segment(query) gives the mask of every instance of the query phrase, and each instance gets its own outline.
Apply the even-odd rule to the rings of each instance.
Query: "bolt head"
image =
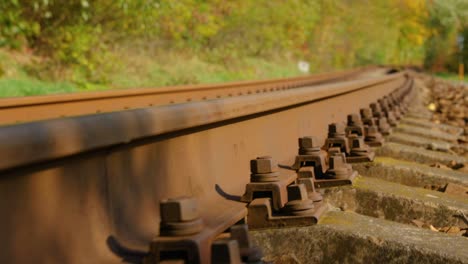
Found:
[[[307,200],[308,198],[308,196],[306,188],[304,184],[292,184],[287,187],[288,199],[288,201],[301,200]]]
[[[347,116],[348,125],[359,124],[363,123],[362,122],[360,116],[357,114],[351,114]]]
[[[389,123],[388,122],[386,117],[382,117],[378,119],[376,119],[376,125],[380,127],[381,126],[385,126]]]
[[[328,127],[328,131],[329,135],[341,134],[345,134],[345,126],[341,123],[330,123]]]
[[[363,108],[361,109],[360,110],[361,116],[364,118],[369,119],[367,118],[372,118],[373,114],[372,115],[372,110],[369,108]]]
[[[329,165],[330,169],[335,169],[344,167],[346,163],[345,159],[343,155],[334,155],[330,157],[329,161]]]
[[[372,103],[371,102],[370,107],[372,110],[372,111],[374,114],[378,112],[381,112],[381,108],[379,104],[377,103]]]
[[[341,155],[341,151],[339,147],[331,147],[333,148],[329,148],[328,151],[328,155],[331,156],[337,155]]]
[[[305,187],[307,192],[311,192],[315,191],[314,181],[313,178],[298,178],[297,181],[298,184],[304,184]]]
[[[365,128],[365,132],[368,136],[369,135],[375,134],[379,132],[378,127],[374,125],[370,126],[366,126]]]
[[[314,136],[307,136],[305,137],[299,138],[299,147],[304,149],[307,148],[320,148],[320,145],[317,138]]]
[[[352,139],[352,144],[351,142],[352,148],[363,148],[365,144],[364,145],[364,141],[363,137],[356,137]]]
[[[315,176],[314,167],[302,167],[298,170],[297,175],[297,177],[300,178],[315,178]]]
[[[180,197],[176,198],[172,198],[163,200],[160,203],[160,213],[162,222],[178,222],[191,221],[199,218],[198,205],[197,200],[192,197]]]
[[[384,96],[385,103],[389,106],[393,106],[394,102],[393,104],[393,100],[392,97],[388,96]]]
[[[238,242],[234,239],[223,238],[223,239],[214,240],[211,246],[211,263],[241,263],[241,256]]]
[[[377,126],[377,123],[376,118],[370,118],[368,119],[366,124],[369,126]]]
[[[262,156],[264,157],[259,157],[255,159],[250,161],[250,165],[251,173],[257,174],[268,173],[278,171],[278,164],[276,160],[275,161],[272,157],[266,156]]]

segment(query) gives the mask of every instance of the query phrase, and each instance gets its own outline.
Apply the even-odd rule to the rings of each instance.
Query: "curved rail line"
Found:
[[[211,241],[218,234],[246,216],[246,207],[239,200],[249,179],[249,160],[258,156],[271,155],[284,164],[292,164],[297,151],[297,138],[314,134],[322,143],[326,137],[328,123],[345,121],[346,116],[391,93],[405,94],[412,86],[412,79],[407,73],[396,73],[377,77],[360,78],[310,86],[303,86],[331,79],[330,74],[319,77],[246,83],[241,85],[248,95],[165,105],[84,116],[55,119],[0,127],[0,210],[2,214],[0,221],[0,262],[24,263],[32,259],[42,262],[83,263],[91,261],[98,263],[115,263],[135,258],[146,252],[151,241],[158,234],[160,214],[158,203],[163,198],[187,195],[196,197],[200,202],[200,211],[205,223],[204,241]],[[249,89],[255,90],[274,89],[268,93],[247,93]],[[2,102],[0,107],[2,112],[15,105]],[[96,102],[105,98],[96,94],[89,97]],[[226,91],[237,86],[231,84],[223,87]],[[44,100],[44,107],[51,107],[50,101]],[[217,90],[216,86],[208,86],[206,90]],[[351,71],[344,76],[349,77],[357,72]],[[343,73],[332,77],[343,79]],[[1,123],[12,121],[6,117]],[[293,173],[282,169],[285,175]],[[185,91],[193,88],[180,88]]]
[[[48,119],[92,114],[125,110],[138,108],[151,107],[168,104],[173,104],[216,99],[269,92],[283,90],[312,85],[341,81],[356,78],[363,73],[377,69],[373,67],[365,67],[363,68],[355,69],[338,72],[304,76],[292,78],[255,81],[247,81],[205,85],[194,85],[170,87],[148,88],[103,91],[99,92],[87,92],[72,94],[38,96],[32,97],[10,98],[0,99],[0,125],[28,122]]]

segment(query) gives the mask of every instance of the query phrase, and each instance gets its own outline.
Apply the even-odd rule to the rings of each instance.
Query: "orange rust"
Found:
[[[147,253],[150,242],[158,235],[160,215],[158,203],[162,199],[187,195],[200,200],[200,216],[211,231],[209,237],[224,230],[244,217],[246,212],[245,205],[239,201],[250,178],[249,159],[270,154],[282,164],[291,164],[297,153],[297,138],[314,135],[322,144],[327,136],[327,124],[345,120],[348,114],[353,113],[406,84],[410,78],[404,74],[393,75],[265,93],[171,105],[167,105],[88,116],[68,118],[0,127],[0,211],[3,215],[0,219],[0,263],[29,263],[33,258],[35,262],[63,263],[120,263],[125,259]],[[121,246],[115,248],[115,240]]]

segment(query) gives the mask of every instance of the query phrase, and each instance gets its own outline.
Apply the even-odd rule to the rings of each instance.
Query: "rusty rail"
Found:
[[[269,154],[283,164],[292,164],[297,153],[297,138],[314,134],[320,142],[325,142],[328,124],[345,120],[346,116],[397,90],[402,91],[411,88],[412,80],[404,72],[384,76],[280,90],[269,93],[255,93],[239,97],[231,97],[115,112],[0,127],[0,209],[3,215],[0,219],[0,232],[3,238],[0,244],[0,263],[13,259],[20,264],[32,259],[42,262],[82,263],[89,261],[114,263],[123,260],[140,259],[147,251],[151,241],[159,235],[160,199],[184,195],[196,197],[200,205],[200,218],[204,220],[205,230],[196,238],[204,246],[202,262],[209,261],[209,249],[205,246],[221,232],[245,217],[247,212],[245,204],[240,201],[250,177],[249,159]],[[290,83],[262,82],[248,87],[261,90],[273,86],[295,87],[310,84],[310,80],[300,79]],[[286,178],[296,173],[282,168],[280,173]]]
[[[173,87],[146,88],[92,92],[86,92],[73,94],[51,95],[42,96],[0,99],[0,125],[28,122],[56,118],[84,115],[117,111],[139,108],[152,107],[167,104],[173,104],[216,99],[290,89],[298,87],[334,82],[355,78],[361,74],[378,68],[372,67],[362,68],[330,73],[311,75],[292,78],[255,81],[248,81],[206,85],[193,85]]]

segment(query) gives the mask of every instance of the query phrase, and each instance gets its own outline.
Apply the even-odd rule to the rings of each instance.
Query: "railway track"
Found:
[[[418,95],[412,75],[406,72],[390,73],[372,68],[308,77],[280,80],[154,90],[143,90],[86,95],[0,101],[1,120],[0,135],[0,208],[3,215],[0,219],[0,262],[27,263],[32,259],[49,263],[115,263],[124,261],[134,263],[154,263],[183,258],[190,263],[239,263],[239,246],[244,262],[255,263],[263,254],[248,241],[246,227],[237,224],[246,221],[250,229],[259,229],[250,233],[267,257],[279,262],[271,240],[297,233],[288,229],[300,226],[322,230],[328,226],[320,222],[334,217],[352,219],[356,216],[334,216],[334,206],[351,208],[366,215],[359,207],[360,200],[353,196],[363,186],[385,185],[357,177],[356,168],[362,176],[370,170],[375,151],[362,144],[382,145],[381,134],[389,134],[388,130],[407,110],[408,103]],[[377,154],[391,152],[392,142],[376,148]],[[441,260],[464,259],[455,253]],[[460,203],[462,212],[468,207],[466,201]],[[224,232],[231,227],[231,240]],[[349,122],[346,128],[339,123],[345,120]],[[354,171],[347,164],[353,162]],[[360,123],[360,112],[365,125]],[[375,256],[371,260],[382,260]]]

